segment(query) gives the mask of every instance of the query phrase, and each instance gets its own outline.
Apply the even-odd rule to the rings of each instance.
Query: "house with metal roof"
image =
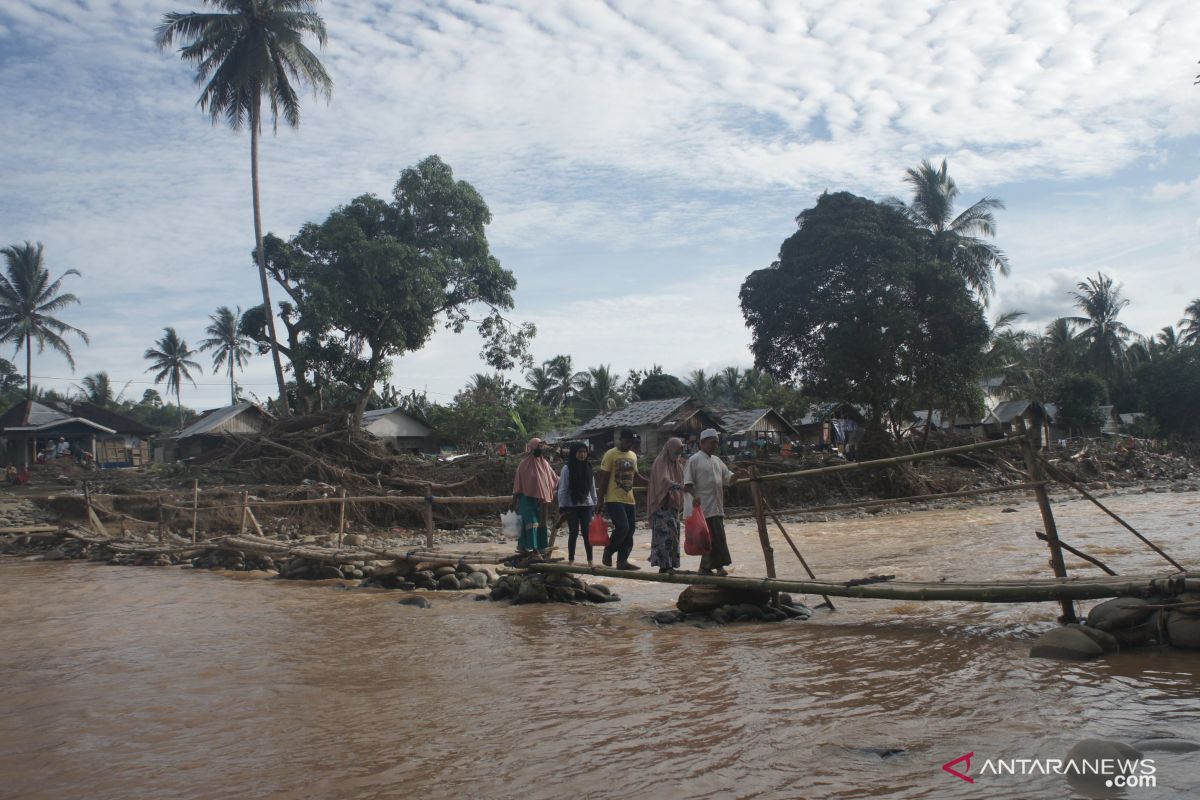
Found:
[[[796,424],[801,444],[817,447],[831,447],[856,443],[861,437],[865,429],[867,421],[862,409],[848,402],[833,402],[813,405]]]
[[[428,425],[399,407],[392,407],[363,412],[362,427],[372,435],[402,452],[420,451],[427,452],[434,450],[433,431]]]
[[[1040,427],[1039,435],[1043,446],[1052,439],[1052,426],[1056,416],[1056,408],[1051,404],[1044,404],[1028,400],[1009,400],[997,404],[981,421],[985,433],[993,439],[1011,435],[1016,431],[1016,419],[1022,418],[1027,429],[1036,430]]]
[[[639,441],[638,452],[654,455],[667,439],[678,436],[686,441],[697,437],[705,428],[714,428],[724,433],[724,425],[720,417],[704,409],[694,398],[682,397],[678,398],[634,402],[622,409],[598,415],[575,430],[572,439],[586,440],[594,451],[602,450],[614,442],[622,428],[632,428]]]
[[[156,450],[156,459],[169,461],[184,460],[196,457],[222,444],[225,437],[232,435],[262,433],[274,420],[274,416],[253,402],[242,402],[236,404],[206,411],[196,420],[163,443],[162,447]]]
[[[721,420],[728,438],[725,443],[727,449],[735,454],[740,454],[765,445],[772,448],[782,447],[783,442],[799,438],[799,430],[773,408],[741,409],[716,408],[712,410]]]
[[[90,452],[100,467],[136,466],[149,461],[148,438],[159,432],[155,429],[105,408],[89,403],[60,404],[25,400],[18,403],[0,416],[0,434],[7,463],[27,465],[35,461],[39,452],[52,453],[61,439],[67,444],[72,455]]]

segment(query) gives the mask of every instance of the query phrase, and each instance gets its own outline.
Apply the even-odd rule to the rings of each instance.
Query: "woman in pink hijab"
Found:
[[[529,441],[524,456],[517,469],[513,486],[513,508],[520,516],[521,527],[518,542],[518,553],[526,554],[532,551],[546,551],[548,547],[548,533],[546,525],[546,507],[554,498],[558,481],[558,477],[544,456],[542,439],[534,437]]]
[[[661,573],[672,572],[680,567],[680,517],[684,503],[682,487],[684,466],[681,458],[685,445],[680,438],[674,437],[666,442],[652,466],[647,493],[647,513],[651,528],[650,565],[658,566]]]

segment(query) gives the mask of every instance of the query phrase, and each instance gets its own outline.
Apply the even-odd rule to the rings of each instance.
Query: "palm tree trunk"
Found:
[[[177,403],[179,426],[179,430],[182,431],[183,427],[183,418],[180,387],[177,385],[176,393],[177,395]]]
[[[33,399],[32,390],[31,350],[31,333],[27,333],[25,342],[26,346],[27,360],[27,400],[31,403]]]
[[[256,90],[254,102],[251,109],[251,164],[254,228],[258,269],[274,368],[280,397],[278,409],[280,416],[289,416],[286,388],[275,331],[273,307],[271,303],[268,278],[266,268],[262,229],[258,163],[258,141],[260,125],[260,115],[261,93]]]
[[[231,394],[231,405],[236,404],[236,392],[234,376],[234,363],[232,357],[231,357],[229,365],[229,371]]]

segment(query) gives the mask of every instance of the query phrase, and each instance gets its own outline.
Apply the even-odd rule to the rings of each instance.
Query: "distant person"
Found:
[[[518,539],[518,552],[523,555],[535,553],[548,554],[548,535],[546,523],[546,506],[554,500],[558,479],[545,457],[542,440],[535,437],[529,441],[525,454],[517,469],[514,479],[512,509],[518,513],[520,518],[520,531]]]
[[[588,566],[593,567],[593,548],[588,539],[588,531],[598,500],[593,469],[589,459],[588,445],[577,441],[569,446],[566,461],[561,471],[558,487],[558,504],[561,512],[565,515],[569,527],[568,562],[574,564],[578,537],[582,535]]]
[[[15,485],[19,484],[19,473],[15,466],[10,464],[6,469],[6,481],[11,485]]]
[[[680,516],[684,507],[683,488],[683,477],[684,465],[681,457],[684,449],[683,439],[674,437],[667,440],[652,466],[647,493],[647,516],[651,528],[650,565],[658,567],[660,573],[672,572],[680,567]]]
[[[606,452],[602,459],[597,478],[598,495],[602,500],[612,525],[609,545],[605,548],[602,559],[603,566],[613,566],[613,555],[617,556],[617,569],[626,570],[640,569],[628,561],[633,547],[633,538],[636,519],[636,503],[633,490],[635,483],[646,485],[646,480],[638,473],[637,454],[633,451],[635,436],[632,430],[625,428],[620,431],[617,445]]]
[[[497,454],[501,459],[506,458],[507,454],[507,447],[505,443],[500,443],[497,449]]]
[[[57,458],[61,458],[69,456],[71,451],[70,445],[64,438],[60,437],[55,448],[55,453]]]
[[[683,477],[684,489],[693,495],[693,506],[701,508],[711,534],[712,544],[710,553],[702,557],[700,568],[701,574],[727,575],[726,567],[732,564],[723,523],[724,511],[724,492],[735,476],[729,468],[715,453],[719,445],[718,432],[714,429],[706,429],[701,433],[699,449],[686,463]]]

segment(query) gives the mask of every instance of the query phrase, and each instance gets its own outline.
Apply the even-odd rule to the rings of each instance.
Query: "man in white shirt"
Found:
[[[732,564],[723,523],[724,509],[724,490],[736,476],[715,453],[718,443],[718,432],[714,429],[706,429],[701,434],[699,450],[688,459],[684,472],[684,489],[693,495],[693,506],[701,508],[711,533],[712,545],[710,553],[702,557],[700,568],[701,574],[727,575],[725,567]]]

